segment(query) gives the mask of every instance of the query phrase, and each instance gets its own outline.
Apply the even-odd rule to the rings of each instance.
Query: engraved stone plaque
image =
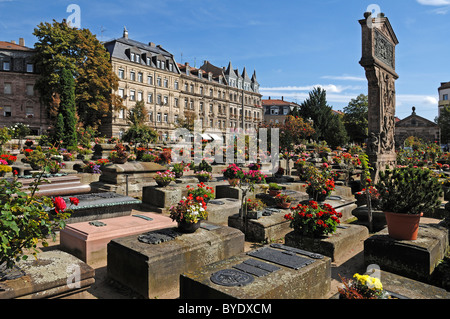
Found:
[[[387,65],[392,68],[394,68],[394,47],[386,37],[380,32],[376,29],[374,31],[374,51],[375,57]]]
[[[149,244],[158,244],[169,241],[173,240],[181,234],[177,232],[173,229],[169,228],[165,229],[163,229],[155,231],[148,232],[138,236],[138,241]]]
[[[249,251],[248,255],[281,265],[290,268],[297,270],[310,264],[316,261],[313,259],[307,258],[299,256],[292,252],[288,251],[282,251],[266,247],[264,247],[250,252]]]
[[[228,286],[244,286],[249,284],[253,282],[254,280],[253,276],[238,270],[234,269],[224,269],[216,272],[212,274],[210,278],[211,282],[219,285]]]

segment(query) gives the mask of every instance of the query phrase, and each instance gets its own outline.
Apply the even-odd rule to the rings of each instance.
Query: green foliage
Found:
[[[440,206],[440,202],[439,198],[442,193],[441,185],[437,178],[432,171],[426,168],[419,168],[411,166],[399,167],[392,169],[387,169],[379,172],[379,180],[375,187],[379,190],[381,210],[391,212],[409,214],[431,213]]]
[[[345,128],[349,137],[350,141],[357,143],[363,143],[368,136],[368,95],[360,94],[359,96],[351,100],[347,106],[343,108],[344,115],[343,120]]]
[[[55,133],[59,135],[64,135],[62,140],[65,147],[73,147],[77,145],[77,130],[76,132],[77,122],[75,100],[75,88],[73,76],[71,72],[66,69],[62,69],[60,80],[61,84],[60,101],[58,118],[57,125],[58,127],[60,119],[61,114],[63,118],[64,129],[62,134]],[[57,139],[58,141],[62,139]]]
[[[64,141],[65,137],[65,132],[64,117],[62,113],[59,113],[57,117],[57,120],[55,125],[52,139],[54,142],[57,141]]]
[[[437,120],[437,124],[439,125],[441,137],[441,141],[440,142],[444,144],[449,144],[450,142],[450,106],[445,106],[447,107],[442,108],[440,112],[440,115]]]
[[[10,132],[8,128],[7,127],[4,127],[0,128],[0,151],[2,146],[3,145],[8,142],[11,138]]]
[[[0,264],[5,263],[7,267],[12,267],[18,260],[27,258],[28,250],[31,250],[31,254],[36,255],[38,251],[36,248],[39,240],[43,240],[42,243],[44,247],[48,245],[46,239],[50,234],[55,241],[55,232],[59,229],[65,226],[64,220],[70,216],[70,211],[54,210],[54,202],[49,197],[36,197],[35,194],[42,181],[42,175],[40,173],[30,185],[30,193],[25,193],[22,189],[22,185],[16,178],[12,180],[6,179],[0,179]]]
[[[272,190],[282,190],[282,186],[281,186],[276,183],[269,183],[269,189]]]
[[[40,23],[34,30],[33,35],[37,37],[35,45],[36,54],[34,60],[39,71],[39,77],[36,82],[35,87],[39,93],[42,104],[49,107],[49,114],[52,120],[56,120],[59,106],[59,95],[61,91],[61,69],[68,69],[75,77],[75,103],[80,122],[95,127],[99,124],[102,117],[113,109],[123,108],[121,99],[112,93],[118,89],[118,78],[112,70],[109,54],[104,47],[88,29],[79,29],[70,27],[65,21],[60,23],[53,20],[53,23]]]

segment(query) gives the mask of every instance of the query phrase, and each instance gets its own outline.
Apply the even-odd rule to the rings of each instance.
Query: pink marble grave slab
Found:
[[[106,262],[107,252],[107,244],[113,239],[143,233],[150,231],[177,226],[170,217],[155,213],[133,213],[132,215],[98,220],[93,222],[91,221],[68,224],[65,228],[60,231],[60,245],[61,249],[70,253],[90,265],[101,262]],[[137,216],[150,217],[151,221]],[[105,224],[102,226],[95,226],[94,224],[100,225]]]

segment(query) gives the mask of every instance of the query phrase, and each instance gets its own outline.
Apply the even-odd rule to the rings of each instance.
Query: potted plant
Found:
[[[324,163],[321,169],[314,166],[308,166],[305,172],[307,180],[307,185],[306,192],[312,200],[316,201],[321,202],[325,201],[326,197],[330,195],[335,188],[334,180],[332,176],[332,172],[328,164]]]
[[[434,210],[440,207],[440,202],[439,198],[442,193],[442,187],[436,176],[433,175],[430,169],[410,166],[404,167],[397,167],[393,169],[388,169],[379,172],[379,179],[376,185],[380,195],[380,209],[385,213],[386,221],[388,228],[389,236],[395,239],[404,240],[413,240],[417,239],[418,229],[420,217],[426,214],[432,214]]]
[[[292,200],[294,199],[286,194],[281,194],[281,193],[277,195],[276,194],[275,199],[276,203],[278,207],[286,209],[290,207]]]
[[[56,174],[66,165],[63,163],[61,163],[56,160],[50,160],[47,165],[47,168],[50,174]]]
[[[281,193],[282,187],[280,186],[276,183],[269,183],[269,195],[272,196],[276,196]]]
[[[231,186],[236,186],[243,177],[244,174],[242,169],[235,164],[234,163],[229,165],[226,169],[222,171],[224,176],[228,181]]]
[[[8,165],[7,161],[2,159],[0,159],[0,177],[6,176],[4,175],[12,171],[12,167]]]
[[[42,151],[38,150],[34,150],[34,151],[29,152],[29,155],[23,160],[27,163],[29,163],[33,170],[37,170],[41,169],[46,162],[46,156]]]
[[[115,145],[114,150],[111,151],[108,158],[111,162],[118,164],[123,164],[127,162],[128,158],[131,155],[126,151],[126,147],[123,144],[119,143]]]
[[[337,212],[331,205],[327,204],[319,205],[319,203],[315,201],[310,201],[305,205],[300,203],[296,207],[292,207],[290,213],[285,215],[284,218],[291,221],[290,226],[294,231],[303,236],[310,237],[319,237],[334,233],[338,224],[340,224],[341,213]]]
[[[310,163],[306,161],[306,158],[299,158],[294,164],[294,169],[295,167],[298,176],[301,181],[306,181],[305,170],[307,166],[311,165]]]
[[[162,172],[158,171],[154,177],[153,177],[157,184],[161,187],[165,187],[169,185],[170,183],[171,182],[175,180],[175,174],[169,170],[164,171],[166,172]]]
[[[206,203],[210,202],[208,201],[215,198],[215,196],[214,189],[201,182],[201,183],[197,184],[196,188],[189,185],[185,186],[188,190],[188,195],[192,195],[194,199],[202,198],[201,199]]]
[[[244,203],[243,208],[246,212],[247,216],[247,218],[252,219],[257,219],[262,216],[262,212],[266,206],[261,200],[252,198],[248,198]]]
[[[183,163],[174,163],[172,167],[172,171],[174,172],[176,178],[178,178],[182,177],[184,172],[187,165]]]
[[[206,171],[198,171],[194,173],[196,174],[195,175],[199,181],[200,182],[207,182],[211,180],[212,178],[212,174],[210,172]]]
[[[277,172],[274,173],[275,177],[280,178],[284,175],[285,170],[280,166],[279,165]]]
[[[101,166],[101,165],[95,162],[89,161],[91,162],[88,162],[84,165],[81,168],[84,173],[99,174],[103,173],[102,172],[100,168]]]
[[[194,232],[200,227],[201,221],[207,219],[208,215],[206,209],[207,207],[205,202],[200,198],[197,201],[191,194],[186,197],[183,197],[181,201],[175,206],[170,207],[170,216],[172,220],[177,222],[178,228],[181,232],[190,233]]]
[[[0,159],[1,159],[6,161],[8,165],[12,165],[17,159],[17,157],[13,155],[9,154],[2,154],[0,155]]]
[[[256,184],[261,184],[266,183],[266,177],[268,177],[264,174],[258,169],[256,170],[250,170],[247,172],[243,172],[244,176],[245,179],[253,182]]]
[[[381,282],[378,278],[367,275],[360,275],[357,273],[353,275],[353,280],[348,280],[343,278],[339,275],[343,283],[344,287],[338,289],[340,299],[386,299],[390,298],[389,294],[384,290]]]

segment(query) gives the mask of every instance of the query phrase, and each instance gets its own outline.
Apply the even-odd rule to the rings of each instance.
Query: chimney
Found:
[[[11,40],[12,45],[13,44],[16,44],[16,41],[15,40]]]
[[[284,97],[283,96],[281,97],[282,101],[284,101]]]
[[[271,97],[269,95],[268,99],[271,100]]]
[[[19,38],[19,45],[21,46],[25,46],[25,43],[24,38]]]
[[[123,37],[126,39],[128,39],[128,32],[125,26],[124,25]]]
[[[149,42],[149,46],[154,47],[156,46],[155,43],[151,42]]]

